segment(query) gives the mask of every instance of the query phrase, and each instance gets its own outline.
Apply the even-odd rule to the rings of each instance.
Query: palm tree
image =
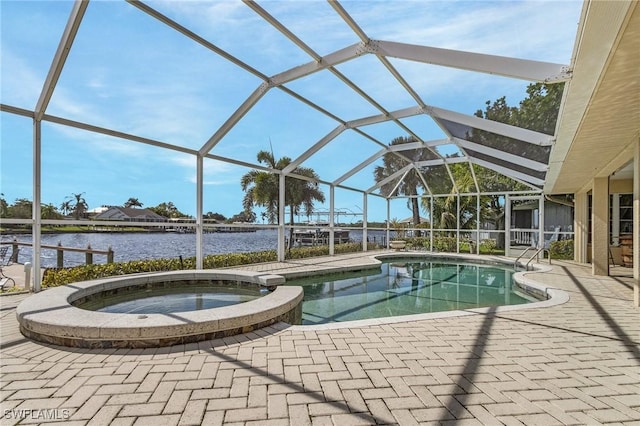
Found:
[[[277,174],[258,170],[251,170],[241,177],[241,187],[244,192],[243,205],[246,212],[253,212],[253,206],[260,206],[265,208],[264,217],[266,217],[269,223],[276,223],[278,215],[279,189],[279,178]],[[323,193],[315,182],[289,177],[285,177],[285,206],[289,207],[291,229],[289,242],[291,246],[293,233],[294,216],[304,210],[308,217],[313,213],[313,205],[315,201],[324,202],[325,198]],[[282,170],[291,163],[291,158],[283,157],[276,161],[272,152],[260,151],[257,155],[257,161],[275,170]],[[291,173],[307,177],[316,181],[319,177],[312,168],[297,167]]]
[[[4,197],[4,193],[0,193],[0,217],[8,217],[8,210],[9,206]]]
[[[88,209],[88,206],[85,199],[83,197],[83,193],[79,193],[77,194],[72,194],[72,197],[69,197],[73,200],[74,198],[76,203],[71,205],[71,209],[75,219],[77,220],[81,218]]]
[[[133,207],[141,207],[144,205],[136,198],[130,197],[124,204],[125,209],[126,208]]]
[[[468,164],[464,163],[449,164],[450,169],[455,180],[456,186],[451,188],[446,198],[434,198],[433,203],[433,212],[431,212],[431,204],[429,200],[425,199],[422,200],[423,207],[433,219],[433,226],[437,229],[456,229],[458,225],[457,210],[457,193],[470,193],[476,191],[476,187]],[[475,226],[476,218],[476,206],[473,197],[466,196],[461,198],[460,209],[460,229],[468,229]],[[449,177],[439,176],[449,181]]]
[[[73,210],[72,208],[71,201],[69,200],[65,200],[60,206],[60,210],[61,210],[63,215],[66,216]]]
[[[44,219],[60,219],[60,215],[57,210],[55,206],[52,204],[42,204],[41,207],[41,218]]]
[[[374,170],[374,177],[376,182],[380,182],[397,172],[408,165],[409,161],[414,162],[432,159],[436,156],[426,149],[414,149],[410,150],[402,151],[402,156],[392,153],[385,154],[383,158],[383,166],[377,166]],[[420,208],[419,201],[417,197],[418,189],[423,186],[422,181],[419,176],[418,171],[414,168],[409,171],[397,187],[396,194],[410,197],[407,202],[407,207],[411,209],[414,227],[420,224]],[[393,180],[381,186],[381,193],[387,196],[393,196],[391,192],[398,182]],[[391,141],[390,146],[407,143],[416,142],[416,139],[412,137],[398,137]],[[420,231],[417,231],[416,236],[420,236]]]

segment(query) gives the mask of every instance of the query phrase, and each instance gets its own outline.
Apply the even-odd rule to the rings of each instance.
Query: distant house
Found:
[[[550,200],[545,200],[544,205],[544,220],[546,227],[545,231],[551,231],[559,227],[564,231],[572,231],[574,213],[573,207]],[[539,202],[536,200],[514,205],[511,210],[511,228],[534,229],[538,229],[539,213]]]
[[[412,225],[414,225],[413,218],[414,217],[409,217],[399,221],[400,223],[411,226]],[[429,223],[429,220],[423,217],[420,217],[420,223]]]
[[[94,218],[98,215],[109,210],[110,207],[106,206],[102,205],[104,206],[94,208],[86,211],[86,215],[87,214],[89,218]]]
[[[95,220],[116,220],[138,222],[162,222],[168,219],[148,209],[144,209],[127,207],[110,207],[109,209],[95,216]]]

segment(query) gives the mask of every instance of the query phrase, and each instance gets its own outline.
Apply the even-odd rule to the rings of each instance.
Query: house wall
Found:
[[[633,193],[633,179],[624,179],[622,180],[610,180],[610,193]]]

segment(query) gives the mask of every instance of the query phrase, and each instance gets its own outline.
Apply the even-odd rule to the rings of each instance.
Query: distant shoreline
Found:
[[[80,234],[97,233],[95,234],[114,233],[165,233],[165,230],[149,230],[145,229],[135,230],[131,229],[125,230],[112,230],[114,229],[102,230],[91,229],[85,230],[65,230],[43,229],[41,231],[42,234],[71,234],[75,233]],[[31,229],[5,229],[0,230],[0,236],[15,235],[30,235],[33,233]]]

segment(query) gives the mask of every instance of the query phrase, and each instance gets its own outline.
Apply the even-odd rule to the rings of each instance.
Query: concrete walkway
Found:
[[[632,280],[625,269],[613,267],[614,277],[593,277],[587,267],[567,262],[555,262],[552,272],[535,274],[536,280],[570,293],[570,302],[552,307],[325,330],[280,324],[247,335],[167,348],[130,350],[126,349],[94,350],[71,349],[30,342],[19,334],[14,307],[28,295],[0,296],[1,354],[0,393],[2,424],[63,422],[67,425],[153,425],[226,424],[267,425],[446,424],[457,425],[505,424],[545,425],[640,424],[640,311],[632,306]],[[369,262],[363,254],[320,259],[259,266],[273,272],[347,263]]]

